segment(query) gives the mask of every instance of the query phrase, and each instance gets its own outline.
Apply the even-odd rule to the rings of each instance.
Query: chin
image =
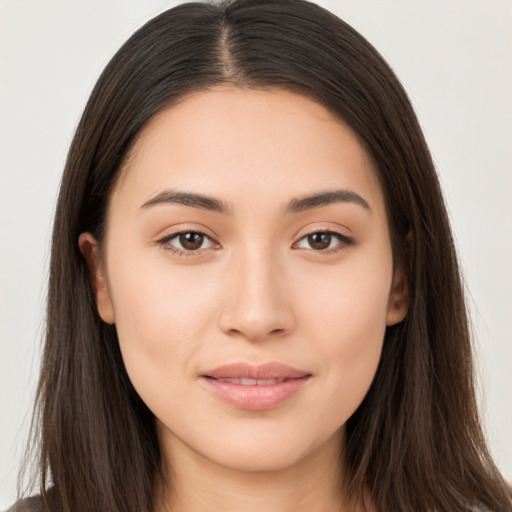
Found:
[[[270,472],[282,471],[295,466],[303,459],[308,456],[304,453],[299,453],[295,450],[286,451],[260,447],[255,450],[248,450],[232,451],[229,453],[218,454],[218,456],[210,460],[218,465],[234,471],[250,473],[259,472],[261,473]]]
[[[234,471],[243,472],[272,472],[297,469],[304,465],[310,466],[314,459],[330,457],[336,464],[339,460],[341,450],[343,431],[339,430],[331,435],[325,435],[314,438],[304,435],[304,431],[295,433],[283,428],[277,436],[275,432],[262,432],[258,435],[253,431],[242,436],[228,435],[224,438],[225,442],[209,443],[196,452],[215,464]]]

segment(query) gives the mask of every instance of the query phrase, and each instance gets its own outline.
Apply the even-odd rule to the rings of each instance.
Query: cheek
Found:
[[[212,310],[215,304],[215,295],[208,285],[209,281],[201,278],[197,269],[183,267],[162,269],[162,264],[152,264],[145,259],[138,261],[135,257],[129,260],[118,258],[109,276],[114,307],[116,328],[121,350],[127,371],[136,388],[165,378],[168,386],[174,382],[169,375],[192,371],[192,358],[197,349],[198,341],[206,337],[205,330],[211,324]]]
[[[325,280],[323,288],[315,287],[315,293],[310,293],[303,307],[305,339],[315,340],[317,353],[321,354],[321,362],[320,374],[325,375],[330,404],[337,407],[340,423],[344,423],[360,404],[373,381],[380,359],[386,327],[387,309],[392,269],[391,259],[383,258],[382,264],[377,264],[368,262],[337,273],[331,273],[330,280]]]
[[[347,263],[336,268],[328,268],[315,272],[303,272],[294,294],[302,299],[301,316],[309,321],[309,326],[313,332],[325,331],[329,339],[333,338],[352,340],[357,338],[356,348],[369,342],[377,337],[379,339],[385,330],[392,273],[392,255],[381,251],[376,258],[373,254],[356,254]]]

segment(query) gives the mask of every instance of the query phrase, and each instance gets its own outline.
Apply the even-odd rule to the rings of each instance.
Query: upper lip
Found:
[[[217,379],[223,379],[246,378],[261,380],[268,379],[286,379],[299,378],[312,375],[311,373],[277,362],[272,362],[258,365],[254,365],[243,362],[238,362],[217,367],[202,374],[202,376]]]

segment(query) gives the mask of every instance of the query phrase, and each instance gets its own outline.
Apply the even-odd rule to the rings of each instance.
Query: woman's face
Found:
[[[103,259],[91,234],[80,236],[80,247],[92,267],[99,314],[107,323],[115,323],[126,370],[137,392],[156,417],[159,437],[166,455],[173,460],[191,459],[242,470],[267,470],[283,468],[316,458],[337,458],[345,423],[362,401],[378,367],[386,326],[403,320],[407,308],[401,272],[394,272],[383,194],[372,162],[350,129],[316,102],[290,92],[221,88],[192,94],[152,119],[140,134],[113,193],[109,207]]]

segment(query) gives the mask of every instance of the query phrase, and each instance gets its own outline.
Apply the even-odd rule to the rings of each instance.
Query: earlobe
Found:
[[[394,272],[393,281],[390,292],[388,302],[387,323],[386,321],[387,326],[392,326],[404,320],[408,312],[409,306],[409,301],[408,284],[402,267],[397,267]]]
[[[88,268],[92,288],[96,298],[96,303],[98,312],[103,321],[109,324],[114,324],[114,310],[105,274],[103,262],[101,260],[98,243],[91,233],[86,232],[81,234],[78,241],[79,248],[83,256]]]

